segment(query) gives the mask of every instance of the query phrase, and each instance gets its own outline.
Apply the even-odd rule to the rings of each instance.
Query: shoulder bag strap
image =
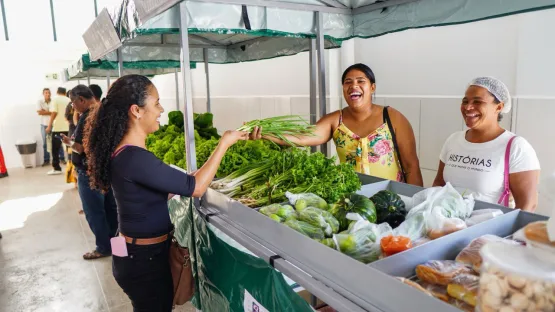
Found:
[[[509,141],[506,148],[504,159],[504,187],[503,192],[497,204],[501,204],[506,207],[510,206],[509,205],[510,185],[510,152],[512,143],[516,137],[517,136],[513,136]]]
[[[391,133],[394,147],[397,157],[400,168],[402,174],[403,182],[407,182],[406,175],[402,162],[396,138],[396,135],[391,121],[389,116],[388,109],[389,106],[385,106],[383,110],[383,117],[384,121],[387,125],[390,133]]]

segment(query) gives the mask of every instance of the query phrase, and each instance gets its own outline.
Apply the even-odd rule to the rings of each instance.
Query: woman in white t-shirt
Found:
[[[442,148],[438,172],[434,182],[434,186],[443,186],[448,181],[458,190],[462,192],[472,192],[477,200],[518,208],[529,211],[534,211],[537,204],[537,190],[540,168],[539,161],[533,148],[526,140],[502,128],[499,123],[502,119],[503,115],[508,113],[511,108],[510,94],[505,84],[497,79],[490,77],[480,77],[475,79],[469,84],[461,105],[461,112],[466,125],[470,130],[454,133],[449,137]]]

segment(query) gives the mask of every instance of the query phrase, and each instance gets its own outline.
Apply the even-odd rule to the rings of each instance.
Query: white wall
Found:
[[[460,100],[469,81],[476,76],[496,76],[507,84],[514,99],[512,116],[506,116],[503,122],[504,127],[527,139],[536,150],[542,167],[542,178],[555,171],[555,164],[551,161],[555,155],[555,146],[546,142],[548,134],[554,130],[552,119],[555,114],[555,93],[553,73],[555,69],[555,41],[551,33],[555,26],[555,9],[468,24],[446,27],[411,30],[366,40],[356,40],[356,62],[366,63],[373,68],[377,78],[377,92],[380,102],[398,108],[410,120],[415,132],[421,166],[426,185],[430,186],[436,174],[440,149],[449,134],[465,129],[459,110]],[[548,206],[545,197],[540,194],[539,213],[552,214],[553,208]]]

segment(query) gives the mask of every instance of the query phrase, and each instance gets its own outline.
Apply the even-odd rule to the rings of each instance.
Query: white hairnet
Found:
[[[501,113],[504,114],[508,113],[511,109],[511,99],[509,91],[507,87],[503,82],[496,78],[492,77],[479,77],[474,79],[470,82],[469,86],[477,86],[482,87],[486,89],[499,101],[504,103],[504,107]]]

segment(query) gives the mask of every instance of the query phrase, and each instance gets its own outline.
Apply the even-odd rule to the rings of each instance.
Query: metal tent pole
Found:
[[[178,72],[178,68],[175,68],[175,78],[176,96],[176,110],[180,110],[179,99],[179,83]]]
[[[309,39],[310,41],[309,57],[310,79],[310,122],[312,125],[316,124],[318,111],[317,108],[317,71],[316,46],[316,39]],[[317,152],[317,147],[312,145],[311,152]]]
[[[319,93],[319,102],[320,118],[324,117],[327,112],[326,95],[325,58],[325,52],[324,47],[325,40],[323,30],[323,12],[316,12],[315,15],[316,15],[317,35],[316,41],[318,60],[318,71]],[[320,145],[320,150],[324,155],[328,156],[328,152],[327,143]]]
[[[52,25],[53,37],[55,43],[57,40],[57,34],[56,27],[55,16],[54,9],[53,0],[50,0],[50,4],[51,16]]]
[[[5,0],[0,0],[0,6],[2,17],[3,24],[4,30],[5,40],[8,41],[9,41],[9,35],[7,23],[6,16],[4,1]]]
[[[87,72],[87,85],[90,86],[90,72]]]
[[[194,132],[192,94],[190,65],[188,31],[188,14],[186,6],[187,2],[181,2],[179,5],[180,27],[181,59],[181,70],[183,77],[184,110],[186,159],[188,172],[191,172],[197,169]]]
[[[110,74],[108,70],[106,78],[107,80],[107,89],[109,89],[110,85]]]
[[[204,48],[206,49],[203,49],[203,56],[204,64],[206,79],[206,83],[207,99],[206,106],[207,112],[211,113],[211,103],[210,84],[209,68],[208,57],[208,49]]]
[[[121,77],[123,76],[123,60],[122,53],[122,49],[121,47],[117,49],[117,53],[118,67],[118,76]]]

